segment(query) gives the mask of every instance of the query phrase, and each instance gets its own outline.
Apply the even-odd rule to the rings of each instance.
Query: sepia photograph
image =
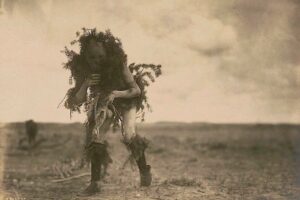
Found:
[[[214,200],[300,200],[300,0],[85,0],[0,0],[0,200]]]

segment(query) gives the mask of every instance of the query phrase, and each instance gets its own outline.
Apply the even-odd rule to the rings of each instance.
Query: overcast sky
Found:
[[[225,1],[189,0],[127,0],[123,1],[109,0],[34,0],[2,0],[0,20],[0,102],[0,122],[20,121],[32,118],[38,121],[53,121],[64,122],[83,121],[86,116],[75,114],[70,121],[68,111],[63,108],[56,108],[69,86],[68,81],[69,72],[61,68],[66,59],[60,51],[75,37],[75,32],[84,27],[91,28],[95,27],[99,30],[109,29],[122,40],[129,62],[162,64],[163,74],[149,89],[150,100],[154,111],[146,116],[146,121],[194,121],[217,122],[300,122],[300,116],[300,50],[300,3],[296,0],[229,0]]]

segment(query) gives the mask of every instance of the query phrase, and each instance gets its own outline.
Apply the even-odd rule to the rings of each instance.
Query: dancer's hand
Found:
[[[91,76],[86,79],[87,84],[90,88],[90,86],[94,86],[100,84],[100,74],[91,74]]]
[[[107,100],[108,104],[112,103],[116,97],[114,93],[115,92],[111,92],[107,97]]]

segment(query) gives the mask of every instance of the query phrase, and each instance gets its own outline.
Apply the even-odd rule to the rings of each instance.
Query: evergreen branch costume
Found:
[[[79,44],[80,50],[78,53],[65,47],[64,52],[68,60],[64,64],[64,68],[71,71],[71,75],[69,80],[70,84],[75,83],[67,92],[64,104],[66,108],[70,110],[70,115],[74,112],[80,112],[82,107],[87,114],[86,129],[87,134],[86,143],[86,156],[91,159],[92,167],[92,181],[96,181],[100,178],[98,165],[106,166],[112,161],[107,151],[107,142],[103,136],[112,123],[115,131],[117,127],[122,127],[123,134],[122,118],[120,114],[124,110],[131,108],[135,106],[142,122],[145,118],[146,107],[151,112],[151,107],[148,101],[147,94],[147,87],[158,77],[162,74],[160,65],[146,64],[139,64],[131,63],[128,67],[141,91],[141,93],[138,97],[130,98],[118,98],[114,99],[113,103],[108,103],[107,97],[113,90],[125,90],[128,88],[122,77],[122,67],[127,64],[127,55],[123,52],[121,41],[117,38],[113,36],[109,30],[102,32],[97,32],[96,29],[89,29],[83,28],[81,33],[79,32],[76,33],[77,38],[70,45]],[[123,142],[131,153],[130,159],[135,160],[139,168],[141,177],[141,185],[148,186],[151,182],[150,165],[146,164],[144,152],[148,145],[148,141],[144,138],[137,135],[129,141],[124,140]],[[87,49],[90,40],[103,43],[106,53],[106,58],[101,65],[106,66],[96,71],[91,69],[84,58],[84,53]],[[81,105],[77,105],[74,99],[82,84],[90,75],[95,73],[101,76],[99,85],[89,87],[89,90],[86,101]],[[111,114],[113,117],[109,121],[107,116]]]
[[[103,32],[97,33],[96,29],[89,29],[83,28],[83,33],[77,32],[76,35],[78,39],[71,41],[71,46],[79,42],[80,48],[80,52],[78,53],[65,47],[63,51],[69,60],[64,65],[65,68],[71,71],[71,75],[69,81],[70,85],[75,80],[75,86],[68,90],[66,100],[64,104],[70,111],[70,113],[75,112],[80,112],[81,105],[76,105],[74,101],[74,97],[77,92],[84,81],[93,71],[89,70],[82,54],[87,47],[88,41],[92,38],[102,43],[106,46],[108,58],[105,64],[110,66],[101,72],[100,71],[102,81],[100,86],[96,89],[102,93],[103,98],[113,90],[119,86],[119,89],[126,89],[119,84],[120,76],[120,66],[127,63],[127,55],[123,52],[121,41],[112,35],[108,29],[104,34]],[[155,82],[155,78],[159,77],[162,74],[161,69],[161,65],[147,64],[137,64],[133,63],[128,66],[130,71],[133,75],[134,79],[141,90],[141,95],[138,97],[130,99],[115,99],[114,104],[119,113],[123,108],[129,107],[132,103],[137,105],[138,112],[143,122],[145,119],[146,108],[151,112],[151,107],[148,101],[147,94],[147,88],[151,82]],[[95,91],[92,91],[84,104],[84,111],[89,111],[88,106],[96,104],[91,99],[96,97]],[[121,121],[115,116],[114,127],[119,126]]]

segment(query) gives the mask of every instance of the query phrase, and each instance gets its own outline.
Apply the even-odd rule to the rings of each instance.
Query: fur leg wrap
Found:
[[[129,140],[123,140],[123,142],[127,148],[131,153],[130,158],[127,160],[135,161],[140,171],[144,171],[147,167],[145,156],[145,151],[148,146],[149,142],[147,139],[142,137],[138,135],[137,135]]]
[[[147,139],[142,137],[138,135],[137,135],[129,140],[125,140],[125,139],[122,141],[125,145],[127,149],[131,152],[131,154],[135,160],[139,160],[144,154],[145,150],[148,146],[149,142]]]
[[[139,169],[140,175],[140,185],[143,186],[150,186],[152,181],[151,169],[151,165],[147,165],[145,155],[145,150],[148,146],[149,142],[144,138],[143,138],[138,135],[135,136],[135,137],[128,141],[126,141],[124,140],[123,142],[126,146],[131,152],[131,154],[128,160],[134,161],[132,160],[134,160],[137,165]]]
[[[99,181],[100,179],[101,176],[102,178],[101,169],[103,169],[105,173],[109,164],[112,163],[112,160],[107,150],[107,143],[103,144],[97,143],[92,143],[87,147],[86,152],[87,156],[91,161],[91,180],[94,181]]]

